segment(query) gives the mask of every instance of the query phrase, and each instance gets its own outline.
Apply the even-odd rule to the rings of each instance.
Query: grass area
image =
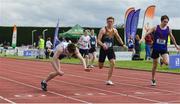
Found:
[[[152,61],[116,61],[116,67],[119,68],[123,68],[135,70],[140,70],[151,71],[152,65]],[[180,73],[180,69],[169,69],[168,66],[159,67],[161,66],[159,65],[158,67],[158,71],[161,72],[167,72],[176,73]],[[65,59],[60,62],[65,63],[77,64],[81,62],[77,59]],[[105,66],[109,66],[109,62],[107,60],[105,63]],[[95,64],[96,65],[99,63],[96,61]]]
[[[116,63],[116,67],[125,68],[131,69],[144,70],[151,71],[152,65],[152,61],[133,61],[129,62],[125,61],[117,61]],[[169,69],[168,66],[159,67],[161,66],[159,65],[158,67],[158,71],[161,72],[169,72],[176,73],[180,73],[180,69]]]
[[[135,70],[140,70],[151,71],[152,65],[152,61],[147,61],[143,60],[145,61],[116,61],[116,67],[121,68],[125,68]],[[14,56],[5,56],[1,54],[0,53],[0,57],[14,58],[19,59],[35,60],[42,61],[51,61],[51,59],[37,59],[30,57]],[[162,67],[158,66],[158,71],[161,72],[167,72],[176,73],[180,73],[180,69],[169,69],[168,66],[164,66]],[[70,59],[66,58],[60,61],[63,63],[78,64],[80,64],[80,61],[78,59],[72,58]],[[105,63],[105,66],[109,66],[109,62],[107,60]],[[141,56],[145,56],[145,53],[141,53]],[[96,60],[95,65],[99,64],[98,63]]]

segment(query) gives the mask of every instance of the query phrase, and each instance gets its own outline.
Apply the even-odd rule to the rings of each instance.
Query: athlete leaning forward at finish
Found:
[[[47,91],[47,83],[51,80],[57,76],[63,76],[64,74],[64,73],[61,68],[60,66],[61,64],[60,65],[60,60],[66,57],[72,57],[70,56],[74,55],[78,58],[79,58],[83,65],[84,69],[84,71],[90,72],[90,68],[87,68],[87,67],[86,63],[84,59],[80,53],[78,49],[75,45],[76,44],[70,43],[71,44],[66,44],[64,42],[60,43],[60,44],[56,46],[55,51],[52,52],[51,55],[53,57],[52,62],[51,61],[53,68],[55,70],[50,73],[49,74],[43,81],[42,79],[41,86],[42,90]]]

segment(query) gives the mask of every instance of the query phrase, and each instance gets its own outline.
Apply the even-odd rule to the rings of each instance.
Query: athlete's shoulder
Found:
[[[84,40],[85,38],[85,36],[83,35],[81,35],[80,40]]]
[[[170,33],[172,33],[172,29],[168,26],[167,27]]]
[[[105,26],[100,29],[102,30],[106,30],[106,26]]]
[[[115,33],[119,31],[115,28],[113,28],[113,29]]]
[[[170,26],[167,26],[168,29],[171,30]]]
[[[100,30],[100,32],[101,32],[105,33],[106,31],[106,27],[102,27]]]
[[[89,34],[87,37],[90,41],[91,37]]]

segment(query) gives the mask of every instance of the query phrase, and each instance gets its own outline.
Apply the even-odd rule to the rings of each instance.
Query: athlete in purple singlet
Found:
[[[141,40],[140,43],[143,41],[146,36],[146,35],[150,34],[154,32],[154,37],[153,50],[151,56],[153,60],[152,75],[152,79],[151,84],[152,86],[156,86],[155,74],[157,69],[158,61],[159,56],[161,55],[162,59],[162,63],[166,65],[170,64],[169,63],[169,57],[167,49],[167,43],[169,34],[170,36],[172,41],[177,49],[178,50],[180,50],[179,46],[178,46],[174,37],[172,33],[172,30],[167,25],[169,21],[169,17],[166,15],[165,15],[161,17],[161,24],[156,26],[157,27],[154,27],[147,32]]]

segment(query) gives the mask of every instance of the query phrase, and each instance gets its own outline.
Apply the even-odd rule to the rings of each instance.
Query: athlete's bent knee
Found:
[[[169,62],[168,61],[164,61],[165,66],[166,65],[169,65]]]
[[[61,76],[65,75],[64,74],[64,72],[58,71],[57,74]]]
[[[115,60],[113,58],[111,61],[110,59],[110,63],[113,67],[115,64]]]

